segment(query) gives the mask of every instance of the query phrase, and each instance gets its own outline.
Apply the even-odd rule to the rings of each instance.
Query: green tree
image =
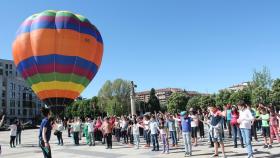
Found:
[[[267,89],[271,88],[271,86],[273,82],[273,80],[271,78],[270,72],[268,68],[265,66],[264,66],[261,71],[254,70],[253,74],[252,85],[255,89],[256,87],[269,88]]]
[[[277,107],[280,108],[280,79],[277,79],[273,82],[272,89],[270,96],[272,104]]]
[[[221,106],[223,106],[229,103],[230,103],[230,98],[233,92],[229,90],[220,90],[218,94],[217,94],[215,98],[216,104],[216,105]]]
[[[216,105],[215,96],[213,95],[203,95],[205,96],[201,96],[200,99],[199,103],[199,107],[204,109],[212,105]]]
[[[123,114],[128,114],[130,110],[130,81],[125,80],[121,79],[117,79],[112,82],[107,80],[100,90],[98,94],[99,101],[98,103],[100,107],[104,110],[106,110],[108,114],[120,113]],[[118,110],[123,110],[120,112],[118,112]],[[113,107],[117,106],[116,107],[116,108]],[[113,109],[118,109],[116,110]]]
[[[259,86],[259,87],[254,88],[252,91],[252,103],[255,105],[259,104],[263,104],[266,105],[270,103],[270,90],[268,88]]]
[[[174,114],[179,112],[182,111],[187,110],[185,109],[189,99],[189,97],[187,97],[184,93],[178,92],[174,92],[176,93],[172,93],[167,102],[167,111]]]
[[[245,88],[242,90],[240,90],[233,93],[232,94],[230,97],[230,99],[229,99],[231,104],[235,104],[236,105],[239,101],[243,100],[246,104],[251,104],[251,95],[252,93],[250,88]]]
[[[158,111],[156,112],[160,111],[160,104],[159,100],[156,96],[155,94],[155,90],[153,87],[150,92],[150,97],[148,103],[149,111],[151,112]]]
[[[200,107],[200,102],[201,96],[199,95],[197,96],[193,96],[195,97],[190,98],[187,104],[186,109],[194,108],[197,109]]]

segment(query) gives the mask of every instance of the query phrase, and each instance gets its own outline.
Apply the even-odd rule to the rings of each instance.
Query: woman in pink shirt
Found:
[[[239,135],[242,148],[244,148],[243,140],[239,126],[239,123],[237,121],[239,117],[239,113],[236,107],[234,106],[232,106],[231,117],[231,122],[230,122],[232,129],[233,133],[232,131],[233,134],[234,148],[237,148],[237,136]]]

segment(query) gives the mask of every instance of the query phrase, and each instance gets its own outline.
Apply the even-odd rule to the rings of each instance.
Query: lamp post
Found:
[[[136,114],[135,99],[135,89],[137,86],[137,84],[136,86],[132,80],[131,83],[131,89],[130,93],[131,105],[131,115],[135,115]]]

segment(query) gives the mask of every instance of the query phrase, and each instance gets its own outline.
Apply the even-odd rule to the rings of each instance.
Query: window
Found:
[[[33,115],[33,110],[31,109],[29,109],[29,115]]]
[[[18,110],[18,115],[21,115],[21,110]]]
[[[9,71],[9,75],[12,76],[12,71]]]
[[[20,107],[20,101],[18,101],[18,107]]]
[[[15,115],[15,109],[10,109],[10,115]]]
[[[6,70],[5,75],[8,76],[8,71],[7,72]]]
[[[3,75],[3,69],[0,69],[0,75]]]
[[[2,107],[5,107],[6,105],[6,103],[4,99],[2,99]]]
[[[15,107],[15,101],[14,100],[10,100],[10,107]]]
[[[10,69],[14,68],[13,67],[11,63],[10,65]]]
[[[6,69],[8,69],[8,64],[5,65]]]
[[[6,96],[6,91],[2,91],[2,98],[5,98]]]
[[[23,115],[26,116],[27,114],[27,110],[25,108],[23,111]]]

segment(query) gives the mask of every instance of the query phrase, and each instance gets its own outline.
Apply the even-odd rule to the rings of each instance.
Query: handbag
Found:
[[[58,132],[60,131],[56,130],[55,129],[54,135],[58,135]]]

